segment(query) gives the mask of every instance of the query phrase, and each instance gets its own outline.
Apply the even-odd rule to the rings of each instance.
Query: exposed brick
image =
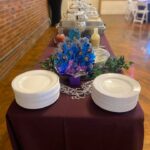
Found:
[[[4,56],[8,54],[10,54],[7,58],[2,61],[0,61],[0,76],[5,73],[8,72],[8,68],[11,68],[22,56],[36,41],[41,35],[48,27],[48,19],[49,19],[47,7],[47,0],[0,0],[0,32],[0,59]],[[18,49],[14,49],[18,43],[23,43],[17,48]],[[37,31],[31,37],[30,36],[33,31]],[[14,61],[11,64],[10,61]],[[43,25],[44,21],[46,23]],[[9,57],[9,61],[8,63],[8,59]],[[12,50],[13,48],[14,52]]]

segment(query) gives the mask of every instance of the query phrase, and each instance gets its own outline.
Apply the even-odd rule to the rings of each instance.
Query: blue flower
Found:
[[[69,39],[73,41],[75,39],[79,39],[81,36],[81,34],[79,30],[74,28],[75,29],[72,29],[70,30],[68,36],[69,34]]]
[[[93,64],[95,60],[95,56],[94,51],[92,47],[87,38],[80,38],[80,35],[78,30],[76,29],[71,29],[69,33],[69,38],[66,39],[64,43],[59,44],[59,49],[62,49],[62,51],[57,51],[57,53],[55,55],[55,59],[54,64],[56,69],[59,74],[75,76],[77,73],[79,76],[80,72],[82,76],[84,71],[85,74],[90,73],[93,68]]]

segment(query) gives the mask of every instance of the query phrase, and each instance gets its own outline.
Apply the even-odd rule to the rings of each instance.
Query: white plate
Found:
[[[95,79],[93,82],[93,85],[97,91],[107,96],[111,97],[122,98],[126,98],[134,96],[139,94],[141,89],[140,84],[135,80],[127,76],[121,74],[109,73],[108,74],[104,74],[97,77]]]
[[[42,70],[36,70],[32,71],[29,71],[21,74],[16,77],[12,82],[12,86],[13,90],[24,94],[24,93],[29,94],[44,93],[49,91],[52,90],[59,81],[59,77],[54,73],[50,71]]]
[[[17,91],[14,90],[15,95],[20,97],[24,97],[28,99],[30,99],[34,98],[34,99],[47,96],[49,95],[53,95],[55,93],[60,90],[60,83],[59,83],[55,85],[56,86],[46,92],[41,92],[43,93],[39,92],[41,93],[21,93]]]
[[[93,95],[91,95],[93,100],[96,105],[105,110],[118,113],[126,112],[130,111],[136,107],[137,103],[136,101],[131,102],[133,103],[128,104],[124,105],[126,104],[109,103],[105,102],[108,100],[105,101],[105,99],[101,99],[96,97],[96,96],[92,94]]]
[[[94,89],[92,86],[92,95],[98,99],[96,100],[102,101],[106,101],[104,102],[108,104],[121,105],[127,105],[133,102],[137,102],[138,100],[138,95],[130,97],[131,98],[118,98],[114,97],[114,98],[104,95],[101,93],[95,90]]]
[[[110,56],[110,53],[106,50],[101,48],[97,48],[96,50],[95,48],[95,54],[96,56],[95,63],[105,63]]]
[[[93,100],[95,104],[104,109],[113,112],[126,112],[131,110],[134,109],[137,104],[141,88],[139,83],[135,80],[127,76],[121,74],[109,73],[108,74],[104,74],[97,77],[93,82],[92,87],[92,91],[91,95]]]
[[[61,92],[58,93],[52,97],[45,99],[44,99],[41,101],[27,101],[23,99],[18,98],[17,100],[16,98],[16,103],[20,106],[27,109],[40,109],[51,105],[57,101],[59,97],[60,93]]]
[[[18,99],[22,99],[23,101],[23,99],[28,102],[29,101],[34,101],[39,102],[37,101],[42,101],[49,98],[54,96],[59,93],[60,93],[60,88],[58,88],[58,89],[51,93],[52,92],[49,92],[43,95],[36,95],[34,96],[26,94],[27,95],[23,95],[15,93],[15,98]]]

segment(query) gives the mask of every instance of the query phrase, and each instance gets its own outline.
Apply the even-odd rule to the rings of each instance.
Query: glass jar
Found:
[[[55,38],[55,40],[57,43],[62,42],[64,42],[65,38],[65,36],[63,32],[63,28],[58,28],[58,33]]]
[[[99,48],[100,44],[100,36],[98,32],[98,28],[94,28],[94,32],[91,37],[91,42],[93,47],[95,48]]]

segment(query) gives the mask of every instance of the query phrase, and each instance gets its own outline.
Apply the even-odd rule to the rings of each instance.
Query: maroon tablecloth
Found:
[[[73,100],[65,94],[61,94],[57,102],[50,106],[46,108],[37,110],[30,110],[24,109],[17,105],[15,101],[11,104],[8,110],[6,117],[7,125],[12,144],[15,150],[142,150],[143,144],[143,139],[144,129],[143,125],[144,117],[143,112],[139,104],[137,105],[135,109],[129,112],[120,114],[108,112],[99,108],[99,107],[94,104],[90,96],[85,99],[77,100]]]

